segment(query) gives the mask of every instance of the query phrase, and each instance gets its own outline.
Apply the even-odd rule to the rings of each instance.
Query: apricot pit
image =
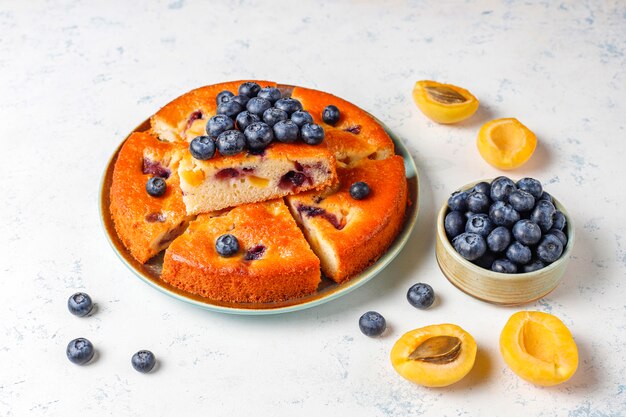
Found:
[[[468,118],[474,114],[478,108],[480,102],[468,91],[455,85],[438,83],[434,81],[425,80],[416,82],[413,92],[413,97],[419,109],[428,117],[432,120],[438,123],[445,124],[457,123]]]

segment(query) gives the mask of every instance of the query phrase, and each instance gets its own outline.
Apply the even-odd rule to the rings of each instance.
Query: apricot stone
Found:
[[[416,82],[413,91],[413,97],[419,109],[428,117],[432,120],[438,123],[445,124],[457,123],[468,118],[474,114],[478,108],[480,102],[468,91],[455,85],[438,83],[434,81],[425,80]]]

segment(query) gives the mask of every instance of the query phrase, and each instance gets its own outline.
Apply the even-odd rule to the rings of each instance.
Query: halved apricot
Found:
[[[500,351],[507,365],[520,377],[534,384],[545,386],[551,386],[567,381],[575,372],[578,365],[578,351],[574,340],[569,330],[560,319],[551,314],[535,311],[522,311],[512,315],[504,327],[500,337]]]
[[[403,335],[394,345],[391,351],[390,356],[393,367],[401,376],[410,381],[429,387],[444,387],[457,382],[467,375],[474,365],[477,349],[476,343],[471,335],[458,326],[451,324],[441,324],[423,327],[411,331]]]
[[[536,135],[524,125],[514,118],[503,118],[490,121],[483,125],[478,133],[477,144],[478,149],[481,155],[488,163],[497,168],[505,170],[515,169],[525,163],[531,156],[536,148],[537,142]]]
[[[479,105],[479,101],[467,90],[457,86],[449,84],[444,84],[433,81],[423,80],[416,83],[413,90],[413,98],[420,110],[428,117],[437,123],[448,124],[455,123],[467,119],[475,113]]]

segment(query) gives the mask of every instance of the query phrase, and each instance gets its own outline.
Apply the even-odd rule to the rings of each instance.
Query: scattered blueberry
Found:
[[[272,107],[264,111],[263,116],[263,120],[268,126],[273,127],[277,122],[287,120],[288,118],[287,113],[281,110]]]
[[[465,218],[464,214],[458,211],[450,211],[446,216],[444,220],[444,228],[447,234],[449,239],[452,239],[459,235],[465,231],[466,218]]]
[[[435,299],[435,294],[433,289],[430,285],[423,283],[417,283],[410,287],[407,293],[407,299],[410,304],[414,307],[421,309],[426,309],[430,307],[433,303]]]
[[[279,89],[274,87],[263,87],[256,96],[265,99],[269,101],[273,104],[274,103],[281,98],[281,93]]]
[[[229,101],[234,95],[232,92],[226,90],[219,93],[216,98],[216,104],[218,105],[225,102]]]
[[[486,238],[491,232],[495,226],[487,214],[473,214],[467,221],[465,231],[469,233],[475,233],[480,235]]]
[[[299,111],[295,111],[291,116],[291,119],[294,123],[300,127],[307,123],[314,123],[314,121],[312,117],[308,111],[301,110],[297,110]]]
[[[497,201],[492,204],[489,210],[489,216],[496,225],[501,226],[505,226],[510,227],[514,225],[520,218],[520,214],[510,205],[501,201]]]
[[[302,126],[301,131],[301,135],[302,141],[310,145],[317,145],[321,143],[325,137],[325,133],[322,127],[316,124],[307,123]]]
[[[551,234],[546,234],[539,244],[536,249],[536,254],[539,259],[547,263],[551,263],[556,261],[561,255],[563,251],[563,245],[559,238]]]
[[[299,136],[299,129],[296,123],[295,124],[292,120],[278,121],[273,127],[274,135],[277,140],[281,142],[287,143],[291,143],[297,140]]]
[[[207,160],[213,157],[215,153],[216,149],[215,143],[211,137],[207,136],[198,136],[191,141],[189,147],[190,152],[192,156],[196,159],[201,160]]]
[[[236,118],[236,124],[238,129],[243,132],[250,124],[261,121],[260,117],[254,114],[253,114],[246,110],[239,113]]]
[[[359,320],[359,327],[362,333],[370,337],[380,336],[384,332],[386,328],[386,322],[383,316],[377,312],[373,311],[369,311],[362,315]]]
[[[539,199],[539,201],[543,200],[548,201],[551,203],[553,203],[553,199],[551,195],[548,193],[544,191],[541,195]]]
[[[466,211],[468,207],[467,206],[467,199],[469,194],[464,191],[456,191],[449,197],[448,202],[448,206],[450,210],[457,211]]]
[[[367,183],[360,181],[352,184],[349,191],[352,198],[356,200],[361,200],[366,198],[370,194],[371,190]]]
[[[93,358],[94,354],[94,348],[91,342],[84,338],[78,338],[69,342],[66,349],[66,354],[68,359],[73,363],[78,365],[82,365],[86,364]]]
[[[492,232],[488,235],[486,240],[489,250],[493,252],[503,252],[509,245],[511,241],[511,232],[507,228],[503,226],[499,226],[492,230]]]
[[[522,269],[524,273],[532,272],[543,268],[546,266],[542,261],[538,260],[533,260],[533,261],[523,266]]]
[[[225,234],[218,237],[216,241],[215,247],[217,252],[223,257],[229,257],[235,254],[239,251],[239,243],[236,237],[231,234]]]
[[[532,210],[535,204],[535,198],[529,193],[523,190],[515,190],[509,195],[508,202],[516,211],[520,212],[524,212]]]
[[[324,108],[324,109],[322,113],[322,118],[324,122],[328,124],[333,126],[339,121],[340,117],[340,112],[338,108],[333,105],[329,105]]]
[[[491,187],[490,196],[493,201],[507,201],[508,197],[516,188],[515,184],[512,180],[507,177],[502,176],[493,180]]]
[[[564,230],[564,229],[566,225],[566,220],[565,216],[562,212],[557,210],[554,214],[553,217],[553,228],[555,228],[559,230]]]
[[[486,251],[486,244],[484,238],[477,234],[465,232],[453,239],[452,243],[457,252],[464,258],[471,261],[480,258]]]
[[[163,195],[166,191],[167,186],[166,182],[163,178],[157,177],[151,177],[146,184],[146,190],[149,195],[155,197],[159,197]]]
[[[491,189],[491,185],[488,183],[483,181],[478,183],[474,186],[472,190],[476,192],[485,194],[488,196],[490,196]]]
[[[250,99],[250,97],[243,95],[237,95],[233,97],[228,101],[233,101],[238,103],[243,107],[241,108],[245,108]]]
[[[281,98],[275,102],[274,106],[284,111],[289,115],[303,108],[301,103],[297,100],[292,98]]]
[[[516,264],[507,259],[499,259],[494,261],[492,265],[491,270],[495,272],[512,274],[517,272],[517,268]]]
[[[252,98],[257,96],[261,89],[260,85],[254,82],[245,82],[240,85],[238,91],[239,95],[247,96],[248,97]]]
[[[246,128],[244,132],[245,138],[248,148],[258,151],[266,148],[270,144],[274,137],[272,128],[265,123],[261,122],[256,122],[251,124]]]
[[[521,179],[517,183],[517,188],[521,190],[525,191],[529,193],[537,200],[541,197],[543,190],[541,183],[535,179],[526,177]]]
[[[542,235],[540,227],[535,223],[530,220],[522,219],[515,223],[512,230],[513,235],[516,240],[521,243],[525,245],[534,245],[540,240]]]
[[[147,373],[151,371],[154,367],[156,362],[155,355],[151,351],[145,350],[140,350],[132,356],[131,361],[133,368],[137,371],[141,373]]]
[[[471,212],[476,213],[488,213],[490,205],[490,199],[487,194],[475,191],[473,191],[468,194],[466,202],[468,208]]]
[[[515,241],[508,247],[505,254],[508,259],[514,263],[522,265],[530,262],[532,257],[532,253],[529,247],[519,242]]]
[[[257,97],[253,97],[247,102],[246,108],[249,112],[258,116],[261,118],[264,112],[272,107],[272,104],[268,100],[261,98]]]
[[[561,242],[564,248],[566,246],[568,239],[565,233],[562,231],[558,229],[551,229],[546,233],[556,236]]]
[[[217,108],[217,114],[226,116],[230,118],[234,118],[237,114],[243,111],[243,105],[233,99],[223,103],[220,103]]]
[[[87,315],[92,311],[93,305],[92,301],[89,295],[85,293],[79,292],[69,297],[67,304],[69,312],[74,315],[79,317],[83,317]]]
[[[245,137],[243,133],[239,131],[235,130],[229,130],[219,135],[216,141],[217,148],[221,155],[226,156],[235,155],[243,151],[246,143]]]
[[[536,204],[534,209],[531,215],[530,219],[534,222],[540,227],[543,232],[546,232],[553,227],[553,220],[556,210],[554,206],[550,201],[544,200],[539,200]]]

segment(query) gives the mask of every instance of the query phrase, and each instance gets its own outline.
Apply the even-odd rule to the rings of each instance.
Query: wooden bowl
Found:
[[[565,215],[567,222],[565,231],[568,241],[560,258],[553,263],[539,270],[527,273],[511,274],[500,273],[485,269],[463,258],[453,247],[446,234],[444,227],[444,220],[448,211],[447,200],[443,205],[438,213],[437,224],[436,255],[439,266],[443,273],[450,282],[462,291],[480,300],[499,305],[512,306],[532,302],[545,296],[558,286],[564,274],[574,242],[574,229],[571,219],[563,206],[553,197],[554,206]],[[481,181],[477,181],[461,188],[461,190],[468,190]],[[491,183],[492,180],[480,180]]]

